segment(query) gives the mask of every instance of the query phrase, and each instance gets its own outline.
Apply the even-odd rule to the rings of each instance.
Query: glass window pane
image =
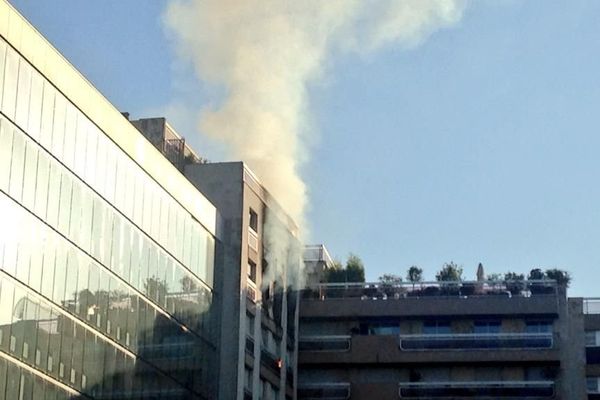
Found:
[[[12,130],[6,118],[0,117],[0,143],[2,144],[0,147],[0,189],[6,192],[8,188],[10,173],[13,136]]]
[[[4,85],[2,99],[2,112],[10,118],[14,120],[15,115],[17,88],[18,78],[19,58],[18,54],[9,46],[7,46],[5,65]]]
[[[23,191],[23,205],[30,210],[34,210],[35,198],[35,191],[37,176],[38,148],[36,144],[29,140],[26,147],[25,158],[24,180]]]
[[[65,119],[67,101],[62,94],[58,93],[56,95],[55,102],[54,115],[52,127],[52,152],[58,159],[62,160],[63,156],[64,146],[64,141]]]
[[[22,134],[17,129],[13,129],[12,161],[10,171],[9,194],[18,201],[21,201],[23,186],[24,160],[25,160],[25,142]]]
[[[51,149],[52,131],[54,112],[54,106],[56,90],[52,85],[45,81],[43,86],[42,111],[40,134],[40,144],[44,147],[49,150]]]
[[[33,139],[37,141],[39,140],[41,123],[42,102],[43,96],[43,79],[37,71],[32,71],[31,84],[31,90],[28,119],[29,117],[28,126],[28,133]]]
[[[59,207],[59,217],[58,230],[65,235],[69,235],[69,225],[70,221],[71,205],[72,189],[73,183],[70,175],[67,171],[63,171],[61,178],[60,194]]]
[[[50,169],[48,191],[47,211],[46,215],[46,219],[49,224],[54,227],[57,227],[58,221],[58,217],[60,194],[61,170],[59,166],[55,164],[51,164]]]
[[[2,103],[2,96],[4,84],[4,75],[6,56],[6,50],[7,46],[5,41],[1,39],[0,40],[0,106]],[[0,394],[4,392],[0,390]]]
[[[48,157],[44,151],[40,151],[38,156],[37,173],[37,179],[35,191],[34,210],[35,214],[44,220],[46,218],[46,214],[48,199],[48,190],[50,167]]]
[[[64,163],[69,169],[73,169],[74,165],[76,135],[76,131],[77,115],[78,111],[72,104],[68,102],[67,104],[66,111],[65,131],[64,138],[64,155],[63,159]]]
[[[28,120],[29,102],[31,87],[31,74],[32,68],[25,60],[21,59],[19,65],[19,77],[17,91],[17,98],[15,122],[22,130],[27,131],[29,126],[27,126]]]
[[[84,177],[85,171],[86,152],[87,136],[88,129],[90,124],[86,117],[82,114],[78,112],[77,119],[75,140],[74,159],[74,173],[80,177]]]

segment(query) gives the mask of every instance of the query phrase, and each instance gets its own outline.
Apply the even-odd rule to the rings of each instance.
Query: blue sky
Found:
[[[302,172],[310,188],[311,208],[309,215],[313,242],[323,242],[340,259],[352,251],[364,259],[369,280],[385,273],[404,274],[409,265],[421,266],[430,280],[447,260],[464,265],[466,278],[474,278],[477,264],[482,261],[487,272],[528,271],[534,267],[561,267],[573,273],[571,296],[599,296],[600,268],[600,89],[600,1],[472,1],[458,25],[437,32],[420,46],[410,50],[389,47],[366,58],[349,54],[337,57],[328,65],[326,77],[310,86],[310,108],[319,139],[311,146],[310,159]],[[120,109],[130,111],[134,118],[172,112],[168,105],[182,102],[194,109],[212,101],[219,91],[194,79],[188,66],[178,63],[160,20],[166,1],[133,1],[106,0],[101,2],[12,0],[13,4],[102,92]],[[194,122],[188,115],[172,114],[173,124],[208,159],[221,160],[223,148],[196,133]]]

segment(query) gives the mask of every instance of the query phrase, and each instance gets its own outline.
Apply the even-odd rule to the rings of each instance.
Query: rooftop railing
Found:
[[[584,314],[600,314],[600,298],[585,298],[583,301],[583,310]]]
[[[303,298],[323,300],[337,298],[359,298],[363,300],[384,300],[421,297],[466,297],[481,296],[526,297],[544,295],[557,295],[557,282],[553,280],[529,280],[527,281],[462,281],[432,282],[385,284],[379,282],[359,283],[329,283],[310,285],[303,293]],[[598,311],[600,314],[600,304],[592,307],[599,307]]]
[[[399,385],[399,397],[417,399],[464,397],[483,398],[516,398],[520,399],[549,398],[554,396],[554,382],[550,381],[489,381],[453,382],[401,382]]]
[[[423,334],[399,335],[399,346],[402,351],[436,350],[478,350],[501,349],[548,349],[553,347],[553,333],[550,332],[546,333],[490,333],[480,334],[476,333],[470,334]]]
[[[351,394],[350,387],[351,387],[349,383],[332,383],[328,382],[326,383],[321,383],[299,384],[298,391],[298,399],[301,400],[345,400],[349,399]]]

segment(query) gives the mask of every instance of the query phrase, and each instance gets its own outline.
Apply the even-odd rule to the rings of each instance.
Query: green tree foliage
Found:
[[[406,277],[408,281],[412,283],[414,285],[413,286],[417,283],[422,281],[423,270],[422,269],[418,267],[413,265],[408,269]]]
[[[353,254],[350,254],[346,262],[346,267],[342,266],[341,262],[335,261],[333,266],[327,270],[326,281],[330,283],[357,282],[365,282],[365,274],[363,262],[359,257]]]
[[[546,279],[546,276],[544,272],[539,268],[535,268],[530,271],[528,276],[528,280],[542,280]]]
[[[448,263],[445,263],[440,271],[436,275],[436,280],[441,282],[456,281],[462,281],[462,275],[463,271],[462,267],[457,265],[452,261]]]
[[[559,286],[564,286],[562,287],[568,288],[570,284],[571,280],[571,277],[569,272],[563,270],[557,269],[549,269],[545,271],[545,276],[549,279],[555,280]]]
[[[524,274],[520,274],[513,272],[508,272],[504,274],[504,280],[507,281],[523,281],[525,278]]]

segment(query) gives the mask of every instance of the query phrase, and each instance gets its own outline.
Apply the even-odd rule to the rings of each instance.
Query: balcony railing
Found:
[[[547,349],[553,347],[553,334],[550,332],[546,333],[501,333],[479,334],[431,334],[399,335],[399,346],[402,351],[436,350],[474,350],[497,349]]]
[[[583,300],[583,310],[584,314],[600,314],[600,298],[587,298]]]
[[[266,349],[261,349],[261,363],[277,375],[281,373],[282,362],[280,358]]]
[[[313,383],[309,384],[300,384],[298,388],[298,399],[301,400],[346,400],[350,398],[351,391],[350,390],[350,383]]]
[[[402,382],[399,385],[399,397],[416,399],[435,398],[469,397],[478,398],[516,398],[520,399],[535,398],[549,398],[554,396],[554,383],[551,381],[474,381],[472,382]]]
[[[303,293],[303,297],[309,299],[358,298],[365,300],[389,300],[405,298],[426,297],[466,297],[479,296],[526,297],[544,295],[557,295],[557,282],[552,280],[530,280],[528,281],[479,281],[431,282],[390,284],[374,283],[331,283],[311,285]],[[597,310],[600,314],[600,299],[597,299],[599,305],[589,305],[590,309]]]
[[[258,235],[253,229],[249,227],[248,230],[248,246],[252,249],[256,251],[258,251]]]
[[[344,352],[350,350],[351,342],[351,336],[347,335],[340,335],[334,336],[331,335],[327,336],[306,336],[300,337],[298,345],[299,347],[299,351],[331,351]]]

